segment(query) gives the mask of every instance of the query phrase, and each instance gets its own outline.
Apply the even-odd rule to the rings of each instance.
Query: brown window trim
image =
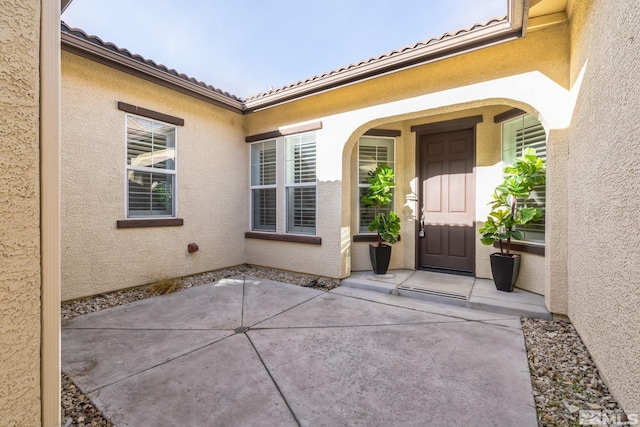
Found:
[[[538,245],[530,244],[522,242],[523,243],[518,243],[511,241],[511,249],[516,251],[535,254],[545,256],[545,245]],[[496,248],[500,248],[499,242],[494,242],[493,247]]]
[[[301,133],[322,129],[323,123],[320,121],[310,123],[301,125],[300,125],[263,133],[247,136],[244,141],[248,143],[274,138]]]
[[[377,235],[353,235],[353,242],[376,242],[379,240],[378,239]],[[398,241],[400,241],[402,236],[398,236]]]
[[[495,116],[494,117],[494,123],[499,123],[522,115],[527,113],[525,111],[517,108],[512,109],[502,113]]]
[[[292,235],[286,234],[258,233],[256,232],[245,232],[245,238],[276,241],[308,244],[321,245],[321,237],[315,236]]]
[[[184,222],[182,218],[167,218],[163,219],[144,219],[134,220],[130,219],[126,220],[117,220],[117,229],[126,228],[133,228],[154,227],[183,226]]]
[[[371,129],[362,134],[365,136],[389,137],[400,137],[401,135],[401,131],[397,130],[383,129]]]
[[[180,126],[184,126],[184,119],[147,109],[122,102],[118,102],[118,109],[122,111],[165,122]]]
[[[473,116],[450,120],[413,126],[410,128],[411,132],[423,134],[435,133],[442,132],[473,128],[477,124],[483,122],[483,115]]]

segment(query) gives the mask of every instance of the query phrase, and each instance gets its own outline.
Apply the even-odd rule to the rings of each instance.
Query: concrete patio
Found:
[[[413,298],[455,305],[463,307],[528,317],[546,319],[553,319],[552,314],[547,310],[543,296],[516,287],[512,292],[505,292],[497,290],[492,280],[458,275],[416,270],[390,270],[384,275],[376,275],[370,271],[358,272],[352,272],[351,276],[341,281],[342,286],[362,289]]]
[[[62,368],[116,426],[373,426],[457,426],[462,425],[537,426],[524,340],[518,316],[478,310],[342,286],[328,292],[249,277],[238,277],[82,316],[62,323]]]

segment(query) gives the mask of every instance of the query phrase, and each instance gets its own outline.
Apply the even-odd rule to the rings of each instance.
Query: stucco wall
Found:
[[[571,24],[572,54],[572,82],[580,85],[580,73],[584,70],[576,108],[569,132],[568,196],[569,200],[569,315],[614,394],[627,411],[640,412],[640,318],[637,313],[640,302],[640,215],[640,123],[637,116],[640,110],[639,57],[640,40],[637,30],[640,26],[640,10],[635,0],[610,1],[606,0],[589,0],[575,3]]]
[[[485,107],[438,114],[437,112],[429,116],[397,122],[381,124],[378,128],[398,130],[402,132],[401,136],[396,138],[396,178],[397,184],[395,209],[401,218],[401,241],[394,245],[390,268],[409,269],[416,269],[416,225],[418,208],[416,182],[416,134],[410,131],[412,126],[433,123],[479,115],[483,115],[483,121],[476,126],[475,202],[475,218],[476,230],[481,227],[489,212],[487,204],[494,189],[502,180],[501,124],[495,124],[493,117],[511,108],[503,105],[488,105]],[[524,252],[521,272],[517,287],[541,294],[544,294],[544,257]],[[482,245],[477,233],[475,243],[475,267],[476,277],[491,278],[489,255],[497,250],[493,247]],[[368,243],[358,243],[351,245],[351,271],[369,271],[371,267],[368,251]],[[350,165],[351,171],[351,209],[354,214],[351,218],[351,230],[357,230],[357,172],[357,152],[354,144]]]
[[[569,189],[567,185],[567,164],[568,154],[567,129],[549,131],[547,149],[547,164],[546,212],[553,212],[547,216],[545,224],[545,241],[554,243],[545,247],[544,269],[545,273],[544,292],[546,304],[549,311],[556,314],[567,315],[568,303],[568,284],[567,273],[568,251],[568,199]]]
[[[397,122],[402,128],[408,150],[399,150],[397,159],[406,197],[400,213],[403,221],[402,242],[393,253],[392,267],[415,268],[415,245],[411,190],[414,172],[415,138],[409,130],[411,125],[461,116],[461,111],[509,104],[551,117],[551,126],[565,123],[556,114],[565,103],[568,81],[566,46],[567,25],[559,25],[535,32],[528,38],[440,61],[260,111],[243,118],[69,54],[63,54],[64,225],[63,240],[64,299],[151,282],[160,278],[194,273],[244,262],[332,277],[344,277],[364,262],[357,245],[350,244],[354,231],[351,190],[351,152],[358,137],[369,128]],[[243,233],[249,228],[249,193],[247,188],[249,149],[242,137],[308,121],[322,120],[323,128],[317,132],[318,216],[317,235],[322,238],[322,245],[244,239]],[[192,151],[185,152],[185,142],[193,128],[178,128],[179,216],[186,220],[183,228],[115,230],[115,221],[124,217],[124,167],[123,114],[114,108],[117,100],[185,118],[190,124],[190,113],[215,142],[205,144],[201,137],[192,138]],[[493,148],[494,163],[480,165],[477,177],[496,183],[500,178],[499,149]],[[487,123],[478,127],[482,139],[499,145],[498,126]],[[478,247],[477,260],[479,276],[488,276],[486,258],[491,249]],[[197,185],[202,176],[212,176],[222,187],[218,193]],[[202,252],[186,256],[186,244],[195,240]],[[215,254],[215,241],[238,242]],[[100,168],[95,167],[96,152],[90,148],[101,144],[107,148],[100,152]],[[223,225],[211,240],[205,231],[215,223]],[[216,197],[227,210],[214,218]],[[477,187],[487,194],[492,190],[481,181]],[[485,206],[485,198],[479,193],[475,204]],[[81,190],[88,185],[99,190],[90,194]],[[224,165],[204,159],[225,158]],[[477,219],[487,216],[481,209],[477,209]],[[278,203],[282,219],[285,204]],[[83,123],[100,123],[86,129]],[[158,262],[139,262],[140,257]],[[125,266],[113,272],[112,265]],[[215,163],[215,175],[208,167]],[[228,175],[221,179],[222,168]]]
[[[247,259],[249,264],[269,267],[325,277],[336,278],[341,277],[340,270],[341,247],[340,234],[335,232],[338,224],[337,208],[340,204],[340,183],[333,181],[324,181],[320,179],[317,185],[317,197],[319,202],[317,206],[317,224],[316,235],[322,238],[321,245],[249,239],[245,240]],[[285,212],[285,208],[283,200],[284,192],[279,190],[278,194],[279,206],[277,216],[282,225]],[[320,153],[322,149],[319,144],[316,150]],[[247,218],[247,231],[249,228],[249,223]]]
[[[462,116],[460,111],[504,105],[522,108],[540,117],[549,129],[566,126],[568,121],[564,106],[568,104],[568,25],[564,23],[533,32],[527,38],[426,65],[267,109],[247,116],[246,127],[248,134],[260,133],[310,120],[321,120],[324,128],[319,132],[319,150],[329,161],[331,168],[326,167],[326,180],[343,182],[337,200],[342,200],[342,217],[340,222],[327,223],[319,232],[323,240],[322,248],[295,250],[301,245],[291,245],[290,260],[296,254],[313,262],[307,263],[312,269],[317,259],[323,265],[328,265],[333,275],[334,248],[339,240],[341,258],[340,277],[348,275],[351,270],[367,269],[366,243],[351,244],[356,222],[352,191],[353,147],[360,135],[370,128],[398,125],[403,128],[402,145],[396,159],[407,167],[399,167],[399,185],[405,186],[404,207],[396,206],[403,221],[402,241],[393,251],[391,268],[415,268],[414,212],[411,197],[415,150],[409,124],[434,122]],[[491,149],[493,164],[480,152],[478,178],[477,218],[481,222],[486,216],[484,209],[488,196],[501,177],[499,126],[487,123],[478,126],[482,139],[498,144]],[[251,248],[259,246],[260,263],[264,265],[293,265],[284,260],[279,260],[282,243],[261,242],[248,244],[248,260],[253,263],[257,252]],[[521,286],[539,293],[544,292],[544,258],[527,254],[531,264],[531,275],[524,271]],[[489,277],[488,258],[491,248],[478,246],[476,259],[478,276]],[[321,207],[331,213],[332,193],[328,199],[319,198]],[[331,250],[323,245],[330,242]],[[336,156],[343,147],[342,156]],[[344,164],[344,173],[338,173]]]
[[[0,3],[0,125],[2,129],[0,136],[0,213],[3,222],[0,231],[0,424],[9,426],[40,425],[40,320],[41,306],[40,302],[39,167],[39,70],[40,2],[35,0],[8,0]]]
[[[244,236],[247,210],[246,197],[248,184],[242,116],[63,51],[62,56],[62,164],[62,207],[63,211],[62,242],[63,300],[149,283],[165,278],[187,275],[245,263]],[[125,219],[125,113],[116,108],[119,101],[182,118],[186,125],[177,127],[177,216],[184,220],[184,226],[116,229],[116,221]],[[199,251],[192,254],[187,253],[187,245],[192,242],[199,244]]]

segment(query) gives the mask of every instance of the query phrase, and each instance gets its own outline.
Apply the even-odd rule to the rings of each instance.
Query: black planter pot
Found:
[[[494,281],[496,287],[499,291],[512,292],[514,288],[518,278],[521,260],[521,256],[517,254],[508,256],[498,253],[494,253],[490,255],[491,268]]]
[[[389,264],[391,255],[391,251],[392,247],[388,245],[383,244],[379,246],[375,245],[370,245],[369,248],[370,255],[372,267],[375,274],[386,274]]]

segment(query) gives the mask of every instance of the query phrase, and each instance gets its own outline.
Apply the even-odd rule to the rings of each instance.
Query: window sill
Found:
[[[353,242],[376,242],[379,240],[378,239],[377,235],[354,235],[353,238]],[[398,236],[398,241],[400,241],[402,236]]]
[[[162,219],[139,219],[117,220],[117,229],[126,228],[133,228],[156,227],[179,226],[183,226],[183,218],[166,218]]]
[[[516,251],[535,254],[545,256],[545,248],[544,244],[534,244],[523,242],[515,242],[511,241],[511,249]],[[500,248],[499,242],[494,242],[493,247],[496,248]]]
[[[263,233],[253,232],[245,232],[245,238],[266,240],[286,242],[299,243],[321,245],[321,237],[315,236],[294,235],[284,234]]]

